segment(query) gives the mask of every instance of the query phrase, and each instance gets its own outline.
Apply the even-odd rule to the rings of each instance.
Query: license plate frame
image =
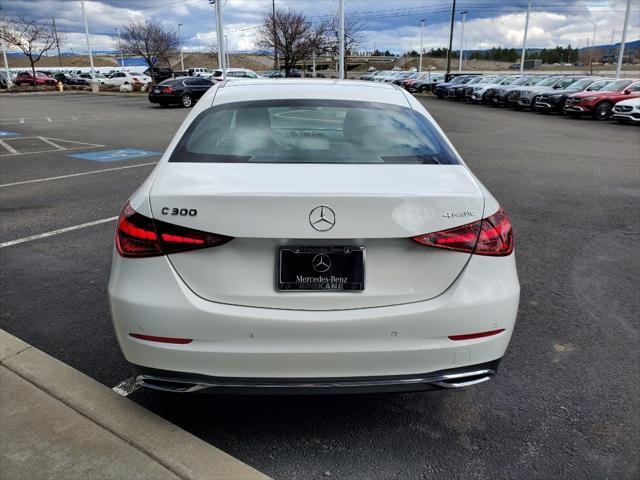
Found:
[[[283,246],[278,249],[276,289],[282,292],[308,292],[355,293],[362,292],[365,288],[365,272],[366,248],[362,246]]]

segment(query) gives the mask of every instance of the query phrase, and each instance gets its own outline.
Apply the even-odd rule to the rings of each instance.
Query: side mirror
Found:
[[[625,90],[622,92],[624,95],[628,95],[631,94],[631,91],[629,90]]]

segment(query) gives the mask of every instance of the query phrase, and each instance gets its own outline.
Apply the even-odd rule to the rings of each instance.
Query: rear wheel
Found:
[[[192,105],[193,101],[191,95],[187,93],[185,93],[181,98],[181,103],[184,108],[190,108]]]
[[[612,107],[610,103],[606,102],[602,102],[596,106],[594,110],[594,118],[598,120],[607,120],[611,116],[612,112]]]

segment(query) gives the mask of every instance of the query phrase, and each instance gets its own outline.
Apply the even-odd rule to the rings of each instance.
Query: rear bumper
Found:
[[[179,393],[258,394],[296,394],[341,394],[403,392],[459,388],[475,385],[489,380],[496,374],[501,358],[491,362],[418,375],[373,377],[329,378],[238,378],[216,377],[178,372],[166,371],[137,366],[133,366],[137,385],[156,390]]]
[[[150,103],[156,103],[158,104],[162,103],[171,104],[177,104],[181,102],[181,96],[165,95],[161,95],[149,94],[148,97]]]
[[[341,379],[408,376],[424,378],[426,374],[492,362],[504,355],[515,325],[520,290],[513,255],[506,257],[489,257],[473,256],[455,282],[441,295],[430,300],[393,306],[344,310],[314,311],[248,307],[211,302],[198,297],[182,281],[166,258],[124,259],[115,255],[109,287],[110,304],[115,331],[125,358],[132,364],[145,368],[227,379],[333,379]],[[193,339],[189,344],[158,343],[131,337],[129,333]],[[448,336],[491,331],[505,329],[500,333],[487,337],[458,341],[450,340]]]

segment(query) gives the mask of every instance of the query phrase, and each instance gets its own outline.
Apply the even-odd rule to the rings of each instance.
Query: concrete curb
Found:
[[[89,377],[29,345],[0,329],[0,364],[7,369],[127,443],[179,478],[194,480],[207,479],[262,480],[270,478],[265,475],[136,404],[132,401],[119,395]]]

